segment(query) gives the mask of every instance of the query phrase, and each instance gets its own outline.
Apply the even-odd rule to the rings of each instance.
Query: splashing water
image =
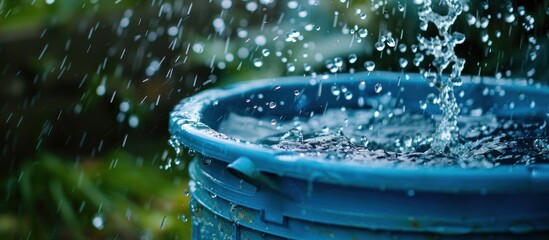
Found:
[[[430,69],[423,73],[430,86],[438,88],[440,101],[437,101],[442,111],[442,118],[434,135],[434,140],[431,146],[432,149],[440,153],[461,155],[462,150],[459,146],[459,129],[457,125],[460,109],[456,101],[454,90],[454,86],[460,86],[462,82],[461,77],[461,73],[465,64],[465,60],[456,56],[454,49],[455,46],[465,41],[465,35],[458,32],[450,33],[449,29],[463,10],[463,4],[462,0],[445,0],[441,2],[448,7],[448,15],[440,15],[432,10],[432,0],[424,0],[422,5],[419,9],[418,14],[421,21],[420,26],[420,30],[426,30],[429,22],[435,24],[438,30],[438,36],[429,38],[421,35],[418,36],[419,44],[419,48],[427,55],[432,55],[434,59],[431,64],[435,68],[433,73]],[[451,72],[448,77],[444,76],[444,71],[453,63]]]
[[[373,108],[357,109],[331,109],[311,117],[296,118],[291,121],[277,122],[275,126],[268,124],[269,120],[232,113],[222,122],[219,131],[229,136],[235,137],[242,141],[260,144],[273,149],[293,152],[305,157],[320,158],[333,161],[340,161],[344,164],[356,164],[372,166],[384,166],[401,167],[458,165],[464,168],[491,168],[501,165],[547,163],[549,154],[549,130],[546,122],[543,118],[529,117],[511,120],[488,114],[480,116],[463,116],[457,121],[460,135],[464,142],[461,147],[468,150],[460,155],[450,155],[434,151],[431,146],[435,140],[432,136],[437,131],[435,121],[420,114],[412,114],[390,106],[393,104],[392,98],[380,97],[369,103]]]
[[[545,161],[549,147],[545,120],[537,120],[533,123],[515,117],[511,119],[499,118],[497,113],[464,105],[461,110],[456,98],[473,101],[477,97],[464,98],[465,89],[457,95],[454,88],[462,85],[461,73],[465,65],[465,59],[457,57],[455,48],[467,39],[463,33],[451,31],[458,17],[465,11],[468,25],[482,30],[488,27],[489,17],[471,15],[468,2],[464,0],[414,1],[418,6],[419,30],[427,33],[420,33],[417,38],[418,44],[408,44],[403,37],[403,31],[398,35],[381,25],[378,34],[364,21],[367,17],[364,9],[356,8],[355,14],[361,19],[355,22],[345,22],[338,10],[334,12],[330,33],[338,35],[337,29],[341,29],[341,36],[348,36],[351,43],[345,56],[325,53],[318,50],[319,41],[314,41],[315,32],[324,31],[320,26],[309,22],[313,12],[296,15],[303,23],[298,27],[293,23],[285,26],[281,17],[275,36],[260,35],[262,40],[249,41],[258,45],[253,48],[239,48],[238,52],[230,55],[230,63],[235,55],[242,59],[249,59],[254,69],[263,69],[278,60],[285,72],[291,75],[300,74],[311,77],[310,85],[321,83],[330,73],[355,72],[357,66],[369,73],[387,66],[384,56],[394,57],[398,62],[398,68],[404,72],[411,64],[418,68],[429,85],[438,91],[438,95],[431,92],[419,106],[425,115],[416,115],[407,109],[396,110],[389,106],[355,114],[352,109],[334,114],[345,118],[332,118],[331,126],[314,124],[316,116],[290,123],[282,117],[277,116],[276,110],[285,104],[266,98],[264,103],[252,106],[250,110],[264,113],[273,111],[273,115],[263,119],[248,118],[231,113],[228,118],[223,120],[219,132],[235,138],[237,142],[255,143],[275,148],[327,159],[344,159],[353,162],[386,159],[426,165],[458,165],[468,167],[492,167],[502,164],[526,164]],[[370,97],[366,98],[335,82],[329,86],[328,91],[319,91],[317,97],[325,94],[347,101],[355,99],[361,109],[369,106]],[[365,58],[355,52],[362,41],[370,45],[368,51],[380,52],[380,59]],[[376,96],[398,99],[385,94],[391,86],[377,82],[367,83]],[[529,37],[528,46],[534,53],[529,55],[531,61],[535,60],[539,49],[535,38]],[[380,1],[369,8],[375,14],[389,6],[387,2]],[[430,116],[429,104],[436,104],[442,111],[441,116]],[[501,22],[516,23],[515,14],[502,14]],[[483,43],[491,47],[489,32],[483,31],[480,35]],[[289,1],[287,8],[293,10],[300,9],[298,1]],[[290,91],[298,100],[306,96],[302,90]],[[312,9],[319,6],[313,0],[304,5]],[[357,90],[363,91],[367,85],[363,79]],[[397,11],[406,13],[406,7],[399,3]],[[360,131],[345,132],[348,126],[355,127]],[[245,101],[249,103],[255,97],[251,94]],[[340,1],[349,9],[350,1]],[[496,72],[496,79],[501,79],[502,72]],[[327,108],[323,114],[330,115],[332,110]],[[247,38],[251,31],[247,32],[239,38]],[[499,91],[499,97],[505,97],[505,91]],[[511,72],[507,69],[505,76],[510,78]],[[407,59],[406,54],[413,54],[413,59]],[[499,37],[503,34],[498,30],[495,37]],[[484,97],[491,90],[482,91]],[[256,97],[261,100],[264,95],[260,94]],[[375,123],[356,122],[365,120]],[[508,107],[513,110],[514,102]],[[271,42],[278,44],[274,48]],[[363,118],[364,113],[370,117]],[[530,32],[528,26],[523,27]]]

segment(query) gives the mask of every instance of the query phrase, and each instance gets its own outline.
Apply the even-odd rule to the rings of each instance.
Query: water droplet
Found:
[[[285,41],[288,42],[298,42],[296,41],[301,40],[302,37],[300,32],[296,30],[293,30],[286,34],[286,38]]]
[[[370,72],[374,70],[375,68],[375,63],[372,61],[366,61],[364,64],[365,69]]]
[[[301,93],[300,92],[299,90],[294,90],[294,95],[297,96]]]
[[[486,31],[482,31],[484,32],[481,32],[481,38],[482,42],[487,42],[489,40],[489,36],[487,32]]]
[[[303,142],[303,135],[301,131],[297,128],[293,128],[286,132],[280,139],[280,141],[286,141],[299,142]]]
[[[411,47],[412,52],[414,53],[418,52],[417,51],[418,46],[416,44],[412,44]]]
[[[274,102],[270,102],[268,105],[270,109],[272,109],[276,108],[277,104]]]
[[[277,120],[276,119],[272,119],[270,123],[273,127],[274,126],[277,124]]]
[[[406,67],[408,64],[408,60],[404,58],[400,58],[399,61],[399,66],[402,68],[406,68]]]
[[[363,97],[361,97],[363,96],[359,97],[357,101],[357,105],[360,107],[364,107],[365,103],[365,101]]]
[[[251,12],[253,12],[257,10],[258,6],[257,2],[253,1],[251,1],[247,3],[245,7],[247,8],[245,9]]]
[[[424,21],[422,21],[419,26],[420,30],[425,31],[426,31],[428,27],[428,23]]]
[[[340,88],[338,86],[334,84],[331,88],[331,91],[334,96],[339,96],[341,92]]]
[[[192,47],[193,52],[198,53],[196,54],[201,54],[204,50],[204,44],[199,42],[195,43],[194,43]]]
[[[129,18],[125,17],[121,19],[119,25],[120,28],[125,28],[129,26],[130,20]]]
[[[232,5],[232,1],[230,0],[222,0],[220,5],[222,5],[220,6],[224,9],[230,9]]]
[[[358,59],[356,54],[350,54],[348,57],[348,62],[351,64],[355,63],[357,60]]]
[[[296,1],[292,0],[290,1],[288,1],[287,4],[288,8],[293,9],[297,9],[299,5],[300,4]]]
[[[289,63],[288,62],[287,67],[288,72],[294,72],[296,69],[295,65],[293,63]]]
[[[364,38],[367,37],[368,33],[368,30],[364,28],[358,30],[358,34],[360,38]]]
[[[470,14],[468,14],[467,17],[467,21],[468,25],[474,25],[476,22],[476,17]]]
[[[380,83],[376,83],[374,87],[375,93],[380,93],[382,90],[383,89],[381,84]]]
[[[119,104],[119,108],[120,112],[123,112],[124,113],[129,111],[130,107],[130,105],[128,101],[123,101]]]
[[[399,11],[400,12],[404,12],[405,8],[404,4],[403,6],[399,1],[397,7]]]
[[[420,53],[416,53],[413,61],[415,66],[419,66],[424,59],[424,55]]]
[[[379,41],[375,43],[374,47],[375,47],[377,51],[383,51],[385,47],[385,44],[383,42]]]
[[[305,64],[304,62],[303,67],[306,72],[308,72],[312,70],[312,66],[310,64],[306,63]]]
[[[419,101],[420,109],[425,110],[427,107],[427,102],[423,102],[422,100]]]
[[[96,94],[99,96],[103,96],[106,92],[106,86],[103,84],[99,85],[96,89]]]
[[[270,55],[270,51],[268,49],[264,49],[262,50],[262,54],[264,57],[268,57]]]
[[[353,95],[351,91],[346,91],[344,94],[345,99],[347,100],[351,100],[353,97]]]
[[[95,215],[92,220],[92,224],[96,229],[101,230],[104,228],[105,220],[103,214],[99,214],[99,213]]]
[[[259,58],[254,58],[252,61],[254,66],[258,68],[262,67],[263,65],[263,61]]]
[[[336,73],[338,70],[338,68],[332,59],[328,59],[327,61],[326,59],[325,65],[328,70],[332,73]]]
[[[396,43],[394,38],[390,36],[388,36],[386,40],[386,44],[390,47],[392,48],[393,46],[394,48]]]
[[[464,42],[466,39],[465,35],[461,33],[457,32],[455,32],[452,34],[453,40],[454,40],[456,44],[460,44]]]
[[[174,37],[178,35],[179,31],[179,30],[176,26],[173,26],[169,27],[167,32],[169,36],[170,36]]]
[[[139,117],[137,115],[133,114],[128,118],[128,125],[132,128],[137,128],[139,125]]]
[[[399,51],[403,53],[407,50],[407,48],[406,44],[402,43],[401,42],[398,46]]]
[[[341,57],[338,57],[334,58],[334,63],[336,67],[341,68],[343,65],[343,61]]]
[[[215,18],[212,22],[212,24],[216,30],[216,31],[221,32],[223,32],[225,28],[225,23],[223,19],[219,18]]]
[[[364,91],[366,87],[366,83],[365,80],[360,80],[360,82],[358,88],[360,91]]]
[[[511,23],[515,21],[515,19],[516,19],[514,14],[510,13],[505,16],[505,20],[507,23]]]

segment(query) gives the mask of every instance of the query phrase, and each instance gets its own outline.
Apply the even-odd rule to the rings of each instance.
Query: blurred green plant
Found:
[[[142,236],[154,238],[186,239],[190,234],[189,212],[187,207],[189,198],[184,195],[187,179],[179,172],[170,172],[162,170],[144,159],[125,152],[119,151],[104,156],[101,161],[97,159],[83,159],[78,163],[69,164],[62,157],[47,153],[42,154],[35,159],[24,164],[17,174],[7,180],[7,199],[20,199],[21,202],[10,201],[3,207],[0,219],[0,237],[4,239],[12,238],[53,239],[99,239],[111,238],[136,239]]]

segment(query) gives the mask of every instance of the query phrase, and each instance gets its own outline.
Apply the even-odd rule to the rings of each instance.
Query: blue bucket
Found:
[[[341,74],[315,78],[309,77],[277,78],[236,85],[221,89],[208,90],[183,100],[170,115],[170,128],[173,137],[182,144],[200,153],[189,165],[193,232],[193,239],[380,239],[409,238],[413,239],[438,238],[532,238],[547,239],[549,231],[549,164],[503,165],[488,169],[465,169],[458,166],[399,168],[352,165],[301,156],[292,152],[280,151],[254,144],[245,143],[217,131],[222,119],[232,112],[242,112],[254,105],[263,105],[268,101],[284,102],[286,104],[252,115],[256,117],[274,116],[290,120],[295,116],[324,111],[326,107],[333,108],[361,108],[355,98],[348,100],[329,94],[332,85],[344,86],[356,96],[366,98],[378,95],[372,86],[360,92],[358,86],[361,79],[371,86],[376,83],[382,84],[383,93],[391,92],[408,111],[426,111],[430,114],[438,114],[439,110],[435,107],[420,110],[418,102],[435,90],[427,85],[420,75],[383,72]],[[544,115],[549,112],[549,87],[529,86],[524,82],[487,78],[473,77],[464,79],[464,85],[458,88],[466,93],[462,99],[475,99],[474,103],[477,107],[501,117]],[[502,88],[505,92],[505,97],[483,94],[486,89]],[[252,94],[262,94],[264,98],[245,101]],[[536,106],[531,106],[530,102],[517,99],[535,100]],[[295,90],[302,92],[298,99],[294,94]]]

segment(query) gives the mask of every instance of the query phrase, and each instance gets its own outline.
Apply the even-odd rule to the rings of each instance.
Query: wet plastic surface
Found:
[[[292,152],[278,151],[257,145],[244,143],[216,131],[221,119],[231,112],[246,113],[246,109],[272,101],[284,101],[285,105],[253,114],[258,117],[273,116],[279,119],[290,119],[297,115],[306,116],[312,112],[321,112],[326,108],[359,108],[357,97],[366,98],[389,92],[409,111],[421,111],[418,102],[435,89],[430,88],[419,75],[409,74],[409,80],[401,73],[373,72],[331,76],[325,79],[318,77],[311,83],[310,77],[272,79],[237,85],[222,89],[209,90],[184,100],[175,109],[170,118],[170,129],[174,137],[184,145],[194,149],[212,161],[207,165],[194,160],[189,169],[193,180],[191,188],[194,203],[209,214],[199,215],[193,212],[193,229],[195,239],[225,223],[233,223],[224,234],[218,233],[218,238],[235,239],[287,238],[302,239],[331,239],[390,238],[396,236],[419,238],[431,237],[435,234],[449,234],[454,237],[470,237],[502,236],[506,234],[534,234],[529,237],[543,237],[549,229],[549,166],[541,164],[501,166],[490,169],[464,169],[457,166],[440,167],[390,168],[342,164],[335,161],[302,157]],[[474,107],[501,117],[544,115],[549,111],[549,88],[487,78],[466,79],[459,91],[464,90],[464,99],[473,99]],[[347,87],[356,97],[349,101],[331,94],[330,89],[334,84]],[[503,97],[481,93],[499,87],[506,91]],[[367,88],[363,91],[357,91],[360,80],[366,80]],[[425,111],[435,115],[441,110],[429,106]],[[379,82],[383,87],[382,93],[376,93],[373,86]],[[531,100],[535,100],[536,104],[532,109]],[[297,98],[294,93],[297,89],[300,93]],[[250,98],[261,94],[262,98]]]

